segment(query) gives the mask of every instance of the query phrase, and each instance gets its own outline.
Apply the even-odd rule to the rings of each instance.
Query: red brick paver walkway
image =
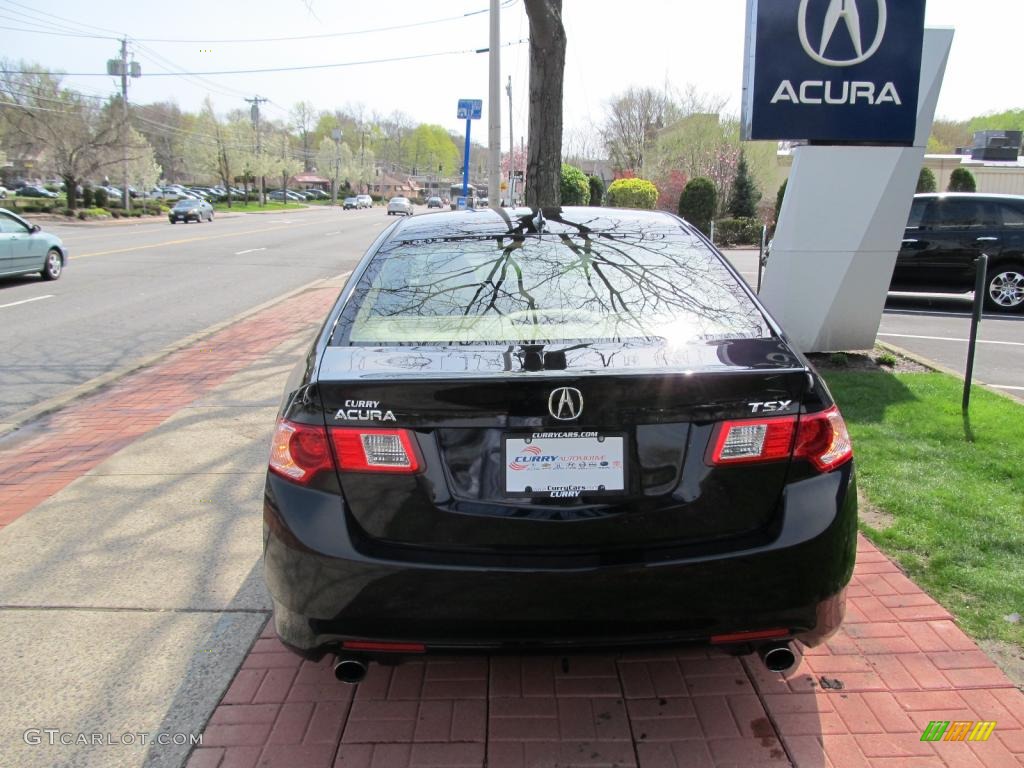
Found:
[[[844,628],[826,646],[807,651],[801,666],[786,679],[767,672],[756,658],[735,659],[712,649],[681,649],[649,654],[431,658],[389,668],[375,665],[358,688],[334,680],[328,659],[313,665],[284,651],[268,625],[207,724],[203,746],[191,755],[188,766],[257,766],[376,768],[487,766],[641,766],[645,768],[696,766],[978,766],[1024,768],[1024,696],[954,623],[950,616],[875,548],[862,540]],[[0,440],[0,529],[295,334],[306,334],[323,316],[338,291],[326,288],[307,292],[261,312],[69,406],[49,418]],[[996,721],[996,728],[987,743],[921,742],[921,731],[931,721]]]
[[[786,678],[768,672],[756,657],[732,658],[712,649],[683,649],[650,654],[429,658],[390,668],[372,664],[367,679],[354,687],[335,682],[328,658],[317,664],[305,662],[284,650],[268,624],[215,712],[188,767],[296,766],[350,768],[504,768],[588,766],[658,768],[701,766],[899,767],[930,766],[1024,767],[1024,696],[939,606],[872,545],[862,539],[844,627],[827,645],[807,651],[800,667]],[[988,742],[921,742],[922,730],[931,721],[997,721]]]
[[[337,287],[310,290],[255,314],[191,346],[174,353],[154,365],[124,377],[110,387],[76,401],[49,418],[0,439],[0,530],[28,511],[235,374],[247,368],[277,346],[322,320],[338,293]]]

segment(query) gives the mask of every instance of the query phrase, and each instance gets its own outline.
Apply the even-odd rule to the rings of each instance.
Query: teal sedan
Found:
[[[0,209],[0,277],[6,277],[36,273],[40,273],[45,280],[55,280],[60,277],[68,258],[68,250],[57,236],[42,231],[38,225],[33,225],[14,213],[5,209]]]

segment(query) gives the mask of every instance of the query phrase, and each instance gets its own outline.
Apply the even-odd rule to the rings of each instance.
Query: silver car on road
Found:
[[[6,209],[0,209],[0,276],[6,277],[36,273],[40,273],[45,280],[55,280],[59,278],[67,262],[68,252],[61,239],[53,234],[43,232],[39,226],[31,224],[21,217]]]

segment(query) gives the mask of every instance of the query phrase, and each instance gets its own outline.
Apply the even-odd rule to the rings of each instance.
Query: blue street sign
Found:
[[[456,206],[457,210],[467,210],[467,198],[463,196],[456,197]]]
[[[742,119],[745,140],[808,140],[820,142],[912,145],[915,136],[924,28],[925,0],[748,0],[747,42]]]
[[[482,113],[482,99],[459,99],[458,106],[457,118],[461,120],[476,120],[481,119]]]

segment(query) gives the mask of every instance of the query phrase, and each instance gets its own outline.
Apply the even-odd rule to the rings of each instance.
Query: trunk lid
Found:
[[[746,535],[772,524],[786,477],[789,461],[726,467],[710,467],[704,459],[716,422],[752,416],[754,404],[796,414],[810,378],[799,358],[778,338],[720,340],[676,345],[644,340],[581,344],[431,347],[419,346],[331,346],[324,351],[316,383],[328,427],[410,429],[425,466],[421,474],[401,476],[340,471],[339,478],[349,519],[365,536],[384,543],[436,550],[498,553],[585,554],[694,543]],[[564,493],[535,489],[553,480]]]

